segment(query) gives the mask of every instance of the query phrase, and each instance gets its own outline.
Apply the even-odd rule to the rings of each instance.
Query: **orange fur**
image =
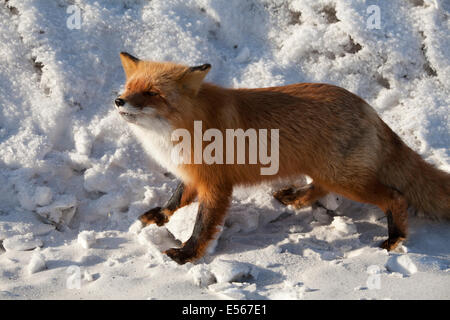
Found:
[[[431,166],[412,150],[389,128],[363,99],[342,88],[328,84],[302,83],[278,87],[251,89],[235,89],[223,88],[202,81],[210,69],[208,65],[192,68],[171,63],[162,63],[137,60],[121,55],[127,78],[126,88],[120,98],[141,109],[150,108],[173,129],[186,128],[194,137],[194,121],[201,119],[204,131],[210,128],[219,129],[225,137],[225,129],[279,129],[279,174],[269,176],[260,174],[261,164],[183,164],[178,167],[179,176],[195,190],[204,211],[198,222],[202,228],[196,238],[187,242],[184,247],[166,252],[181,263],[200,257],[204,252],[207,244],[214,236],[218,224],[222,223],[228,206],[233,185],[253,185],[266,181],[305,174],[313,178],[316,191],[310,191],[306,198],[304,193],[298,193],[298,199],[289,198],[299,205],[307,205],[329,192],[335,192],[354,200],[377,205],[387,214],[393,224],[390,228],[388,242],[382,246],[392,250],[407,234],[407,206],[411,204],[431,215],[443,218],[450,218],[450,175]],[[146,95],[147,91],[158,93],[152,96]]]

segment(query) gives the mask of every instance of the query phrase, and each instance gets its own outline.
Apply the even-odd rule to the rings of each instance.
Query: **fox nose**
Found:
[[[125,100],[121,99],[122,98],[118,98],[116,99],[115,100],[115,104],[117,107],[124,106],[125,104]]]

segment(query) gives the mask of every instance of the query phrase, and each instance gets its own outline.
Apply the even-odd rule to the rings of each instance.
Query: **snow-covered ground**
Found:
[[[411,218],[409,240],[399,252],[389,254],[377,247],[387,234],[385,216],[378,208],[330,197],[321,201],[329,210],[319,207],[294,211],[277,203],[271,196],[272,185],[236,190],[226,224],[215,251],[196,263],[179,266],[160,253],[162,249],[175,245],[189,234],[198,204],[180,210],[166,228],[149,227],[142,230],[135,223],[138,214],[165,202],[178,183],[144,155],[140,146],[114,110],[112,102],[123,87],[124,79],[118,53],[124,50],[144,59],[174,61],[194,65],[208,62],[213,66],[207,80],[224,86],[255,87],[302,82],[326,82],[342,86],[366,99],[404,140],[427,160],[443,170],[450,171],[449,148],[450,62],[449,2],[444,0],[375,1],[351,0],[151,0],[96,1],[92,0],[0,0],[0,299],[98,299],[385,299],[450,299],[450,224]]]

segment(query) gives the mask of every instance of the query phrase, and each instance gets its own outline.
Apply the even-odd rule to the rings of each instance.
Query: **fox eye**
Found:
[[[155,96],[159,94],[158,92],[148,91],[142,93],[145,95],[148,96]]]

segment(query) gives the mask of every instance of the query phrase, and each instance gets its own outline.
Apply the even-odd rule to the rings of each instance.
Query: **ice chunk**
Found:
[[[192,278],[195,284],[202,287],[208,286],[216,282],[215,276],[213,274],[209,269],[207,265],[203,264],[199,264],[194,266],[190,269],[188,273]]]
[[[151,248],[155,248],[160,251],[164,251],[168,249],[178,245],[173,236],[164,225],[160,227],[154,224],[152,224],[142,229],[138,236],[138,240],[141,244],[145,245],[149,245]]]
[[[77,202],[76,198],[72,195],[61,195],[58,199],[51,204],[47,206],[37,208],[36,211],[38,214],[52,222],[58,224],[68,225],[71,221],[75,213],[77,206]]]
[[[172,216],[167,224],[165,225],[170,232],[174,237],[182,242],[186,241],[191,237],[197,215],[198,209],[198,203],[195,203],[188,206],[178,209]]]
[[[390,257],[387,262],[386,267],[389,271],[393,272],[397,272],[402,274],[405,275],[411,275],[417,272],[417,268],[413,261],[411,260],[409,256],[405,254],[403,255],[399,255],[395,254]]]
[[[33,274],[44,270],[47,269],[47,268],[44,256],[39,252],[35,252],[32,256],[28,265],[28,272],[31,274]]]
[[[256,278],[257,274],[256,271],[251,264],[244,263],[233,261],[219,259],[215,260],[211,263],[211,271],[214,275],[218,283],[225,282],[229,282],[242,281],[246,279],[251,277]]]
[[[83,231],[79,233],[77,241],[84,249],[88,249],[92,247],[93,243],[94,245],[96,241],[96,236],[94,231]]]
[[[152,224],[141,230],[140,239],[144,239],[151,242],[156,245],[163,243],[165,239],[170,237],[170,235],[166,227],[160,227],[154,224]]]
[[[6,251],[25,251],[34,249],[43,245],[42,241],[40,239],[36,239],[32,233],[27,233],[29,234],[21,235],[16,235],[9,238],[3,240],[3,247],[4,247]]]
[[[77,127],[74,133],[74,137],[75,147],[78,153],[84,155],[88,155],[90,154],[93,142],[93,138],[91,134],[87,131],[85,127]]]
[[[356,227],[353,223],[350,218],[344,217],[339,217],[334,217],[333,221],[331,224],[339,234],[344,235],[348,235],[353,234],[357,232]]]

